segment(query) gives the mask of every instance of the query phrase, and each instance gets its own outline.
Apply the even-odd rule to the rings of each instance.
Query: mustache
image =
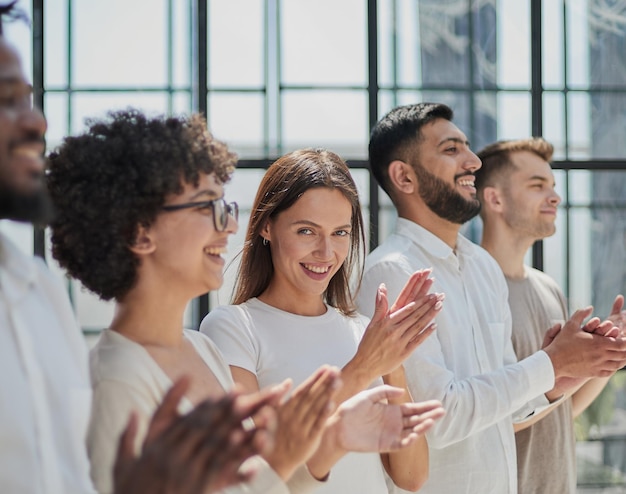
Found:
[[[34,132],[31,132],[21,138],[12,140],[9,144],[9,149],[11,150],[22,145],[35,144],[43,146],[45,149],[46,142],[44,137],[38,133]]]
[[[456,175],[455,175],[454,179],[455,181],[460,178],[466,176],[475,176],[475,173],[474,173],[470,171],[465,171],[467,172],[460,173]]]

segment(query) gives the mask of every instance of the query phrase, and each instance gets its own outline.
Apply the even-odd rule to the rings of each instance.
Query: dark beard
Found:
[[[53,219],[53,209],[52,204],[46,189],[42,187],[30,193],[24,193],[8,186],[0,182],[0,219],[7,219],[22,222],[31,223],[36,226],[44,227]]]
[[[481,208],[480,202],[475,198],[471,200],[466,199],[450,185],[438,177],[432,174],[421,165],[414,162],[413,167],[418,179],[419,195],[428,207],[436,214],[440,217],[450,222],[462,225],[477,215]],[[455,180],[460,176],[455,176]]]

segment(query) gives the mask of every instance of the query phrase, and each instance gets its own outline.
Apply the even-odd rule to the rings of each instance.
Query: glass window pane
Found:
[[[563,159],[566,157],[565,144],[565,138],[564,97],[563,93],[551,92],[553,93],[544,93],[543,98],[543,137],[551,143],[554,147],[554,159]]]
[[[264,42],[264,2],[251,2],[247,0],[210,0],[209,5],[208,17],[209,29],[209,71],[208,78],[210,87],[234,86],[239,87],[261,87],[264,83],[264,55],[265,51]]]
[[[192,111],[191,102],[191,96],[189,92],[178,91],[173,94],[173,100],[172,109],[174,114],[187,114]]]
[[[85,130],[85,118],[102,118],[110,111],[122,110],[130,107],[139,109],[149,115],[159,115],[166,114],[168,106],[167,101],[167,94],[159,92],[153,93],[130,92],[128,93],[75,93],[72,97],[71,131],[73,134]]]
[[[190,0],[177,0],[172,2],[172,26],[173,30],[172,37],[172,73],[173,83],[176,87],[187,86],[191,85],[191,43],[193,32],[191,21],[191,9]]]
[[[596,1],[588,8],[589,22],[589,37],[588,41],[589,49],[590,68],[589,73],[590,85],[595,88],[607,86],[613,88],[617,87],[626,88],[626,81],[624,76],[626,72],[626,62],[624,58],[624,53],[626,49],[626,25],[624,18],[626,11],[626,7],[623,2],[612,2]]]
[[[424,85],[437,85],[464,86],[469,83],[469,64],[471,43],[469,37],[469,19],[468,10],[469,2],[456,2],[452,8],[438,0],[424,0],[419,3],[419,16],[422,80]]]
[[[73,0],[72,57],[73,84],[81,86],[106,87],[115,86],[130,87],[145,86],[150,87],[167,85],[167,37],[166,10],[164,1],[146,0],[111,0],[104,2],[95,2],[91,0]]]
[[[613,300],[618,293],[626,294],[626,170],[620,171],[596,171],[591,173],[592,177],[590,181],[590,193],[594,206],[591,210],[592,223],[589,232],[592,237],[591,246],[591,272],[593,276],[589,278],[593,292],[592,302],[598,314],[605,316],[609,314]]]
[[[347,84],[365,86],[367,70],[367,3],[360,0],[318,0],[314,2],[307,0],[289,0],[280,2],[280,43],[282,71],[281,78],[282,83],[289,85]]]
[[[568,294],[570,309],[574,310],[589,305],[592,299],[592,284],[588,282],[592,279],[591,262],[591,240],[590,235],[592,224],[592,218],[589,209],[585,208],[570,210],[569,251],[569,267],[568,265],[570,285]]]
[[[588,0],[568,0],[565,4],[567,22],[566,27],[567,42],[566,46],[567,52],[567,71],[568,85],[580,87],[588,87],[590,76],[589,68],[590,46],[590,39],[588,9]]]
[[[378,3],[379,24],[379,54],[378,58],[379,70],[379,85],[384,86],[400,85],[413,86],[421,85],[420,34],[418,8],[418,3],[411,0],[385,0]]]
[[[47,121],[48,127],[46,134],[47,149],[51,149],[60,144],[62,140],[68,133],[68,95],[65,93],[46,93],[44,102],[45,106],[45,116]]]
[[[68,82],[67,77],[67,55],[68,51],[67,47],[68,39],[68,11],[67,0],[51,0],[44,3],[44,16],[45,26],[44,30],[45,44],[45,48],[44,52],[45,58],[44,70],[45,72],[44,78],[46,86],[66,86]]]
[[[566,275],[567,263],[566,251],[567,245],[566,240],[567,236],[566,229],[567,216],[568,212],[563,207],[559,207],[555,224],[556,228],[555,234],[543,240],[544,271],[556,281],[559,287],[561,287],[567,298],[567,279]],[[566,172],[559,170],[554,170],[557,191],[564,199],[565,177]]]
[[[590,114],[591,114],[589,93],[584,92],[571,92],[567,94],[568,112],[568,145],[569,143],[568,155],[570,159],[589,159],[592,153],[591,134],[591,127]]]
[[[530,1],[518,1],[498,0],[497,5],[498,38],[497,59],[497,79],[500,87],[520,87],[525,88],[530,87]]]
[[[545,0],[541,3],[543,16],[542,27],[542,72],[544,87],[563,87],[564,82],[563,67],[563,0]]]
[[[238,153],[241,158],[265,155],[264,148],[263,116],[264,104],[263,94],[251,93],[211,93],[209,97],[209,127],[216,137],[221,140],[226,141],[231,148]]]
[[[367,95],[364,91],[313,91],[283,91],[282,120],[282,128],[283,148],[288,151],[304,147],[322,147],[327,148],[339,154],[345,158],[357,158],[366,157],[368,140]]]
[[[498,127],[497,139],[516,139],[532,135],[531,120],[531,106],[530,95],[526,93],[511,93],[503,92],[498,94],[498,99],[497,116],[496,120]]]
[[[591,152],[591,157],[608,159],[613,158],[623,159],[626,154],[626,139],[624,139],[624,115],[626,115],[626,93],[590,92],[592,137],[591,142],[592,147]]]

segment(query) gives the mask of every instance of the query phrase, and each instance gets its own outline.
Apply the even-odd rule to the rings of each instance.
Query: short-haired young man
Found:
[[[478,153],[483,165],[476,175],[477,195],[482,204],[483,236],[481,244],[496,260],[504,273],[509,293],[509,304],[512,315],[512,343],[518,359],[525,358],[541,348],[547,331],[556,323],[563,323],[567,318],[567,306],[564,295],[554,280],[544,273],[524,264],[524,257],[534,242],[554,235],[557,207],[561,200],[555,189],[555,181],[550,164],[554,147],[541,137],[517,140],[499,141],[486,147]],[[553,492],[574,494],[576,490],[576,463],[573,419],[585,409],[601,391],[608,381],[606,377],[572,382],[571,396],[536,423],[515,432],[518,472],[518,493],[523,494]],[[617,296],[610,319],[619,326],[623,326],[621,310],[624,297]]]

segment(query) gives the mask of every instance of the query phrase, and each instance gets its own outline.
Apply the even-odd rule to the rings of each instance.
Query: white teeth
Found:
[[[14,154],[27,157],[30,158],[39,158],[41,157],[41,153],[39,151],[35,149],[22,147],[23,148],[15,148],[13,151]]]
[[[459,185],[464,186],[474,186],[474,182],[469,180],[460,180],[458,181]]]
[[[205,247],[203,250],[204,253],[208,255],[219,255],[223,254],[227,252],[227,249],[224,247]]]
[[[330,266],[322,267],[314,266],[306,264],[302,264],[306,269],[318,274],[322,274],[327,272],[330,270]]]

